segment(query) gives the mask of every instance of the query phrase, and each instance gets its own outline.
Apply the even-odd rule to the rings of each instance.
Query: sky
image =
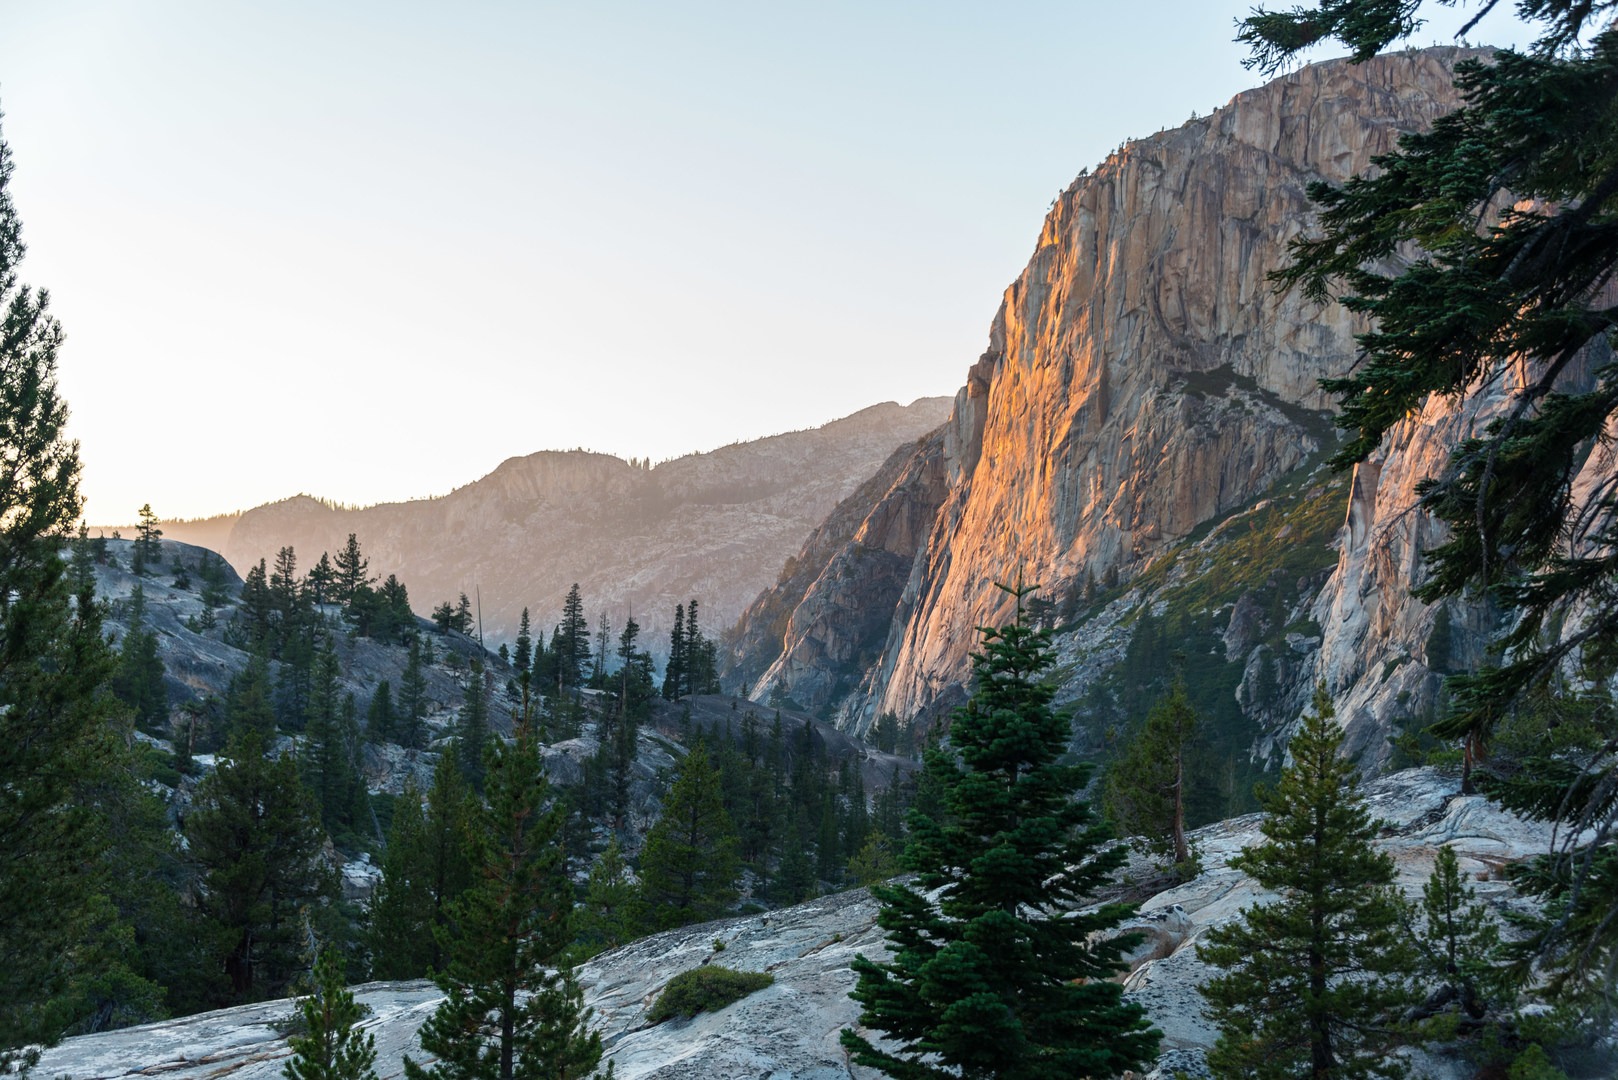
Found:
[[[29,249],[22,280],[48,289],[68,339],[58,362],[91,523],[130,523],[144,502],[165,520],[233,511],[302,492],[357,505],[442,494],[521,454],[579,447],[656,460],[822,423],[882,401],[953,394],[983,347],[1002,292],[1024,267],[1054,195],[1123,142],[1207,113],[1260,81],[1230,38],[1247,0],[896,2],[413,3],[199,0],[0,0],[0,130],[15,156],[12,191]],[[1464,15],[1437,7],[1415,44],[1446,43]],[[1471,33],[1473,42],[1511,43],[1520,31],[1507,13]]]

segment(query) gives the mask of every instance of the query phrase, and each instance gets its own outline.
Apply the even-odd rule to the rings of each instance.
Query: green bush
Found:
[[[751,972],[739,971],[717,965],[705,965],[674,976],[649,1011],[648,1020],[655,1024],[676,1016],[688,1019],[703,1011],[716,1011],[756,991],[773,984],[773,976],[766,972]]]

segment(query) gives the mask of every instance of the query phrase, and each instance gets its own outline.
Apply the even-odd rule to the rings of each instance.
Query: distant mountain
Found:
[[[514,639],[521,609],[528,606],[537,632],[549,634],[570,584],[578,582],[592,627],[603,610],[617,633],[631,609],[647,635],[643,644],[659,654],[665,651],[675,605],[696,596],[701,601],[701,626],[715,639],[762,589],[775,583],[784,563],[837,504],[872,474],[895,449],[938,427],[950,414],[949,398],[922,398],[907,406],[883,403],[814,429],[768,437],[646,466],[587,451],[547,451],[508,460],[488,475],[443,497],[352,509],[300,495],[231,517],[164,523],[165,535],[176,540],[210,539],[240,573],[288,544],[296,549],[301,571],[355,533],[375,575],[395,573],[408,585],[414,610],[424,615],[445,599],[480,595],[487,644]]]

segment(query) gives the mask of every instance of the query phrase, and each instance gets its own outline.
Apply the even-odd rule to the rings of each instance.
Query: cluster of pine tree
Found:
[[[719,693],[715,646],[703,633],[700,626],[698,599],[692,598],[688,604],[676,606],[674,625],[671,631],[669,655],[662,687],[662,697],[672,700],[694,694]]]

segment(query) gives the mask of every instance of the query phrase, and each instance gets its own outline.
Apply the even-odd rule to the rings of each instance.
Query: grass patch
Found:
[[[705,965],[674,976],[647,1014],[651,1023],[660,1023],[673,1017],[690,1018],[703,1011],[717,1011],[750,994],[773,984],[773,976],[766,972],[751,972],[739,971],[718,965]]]

